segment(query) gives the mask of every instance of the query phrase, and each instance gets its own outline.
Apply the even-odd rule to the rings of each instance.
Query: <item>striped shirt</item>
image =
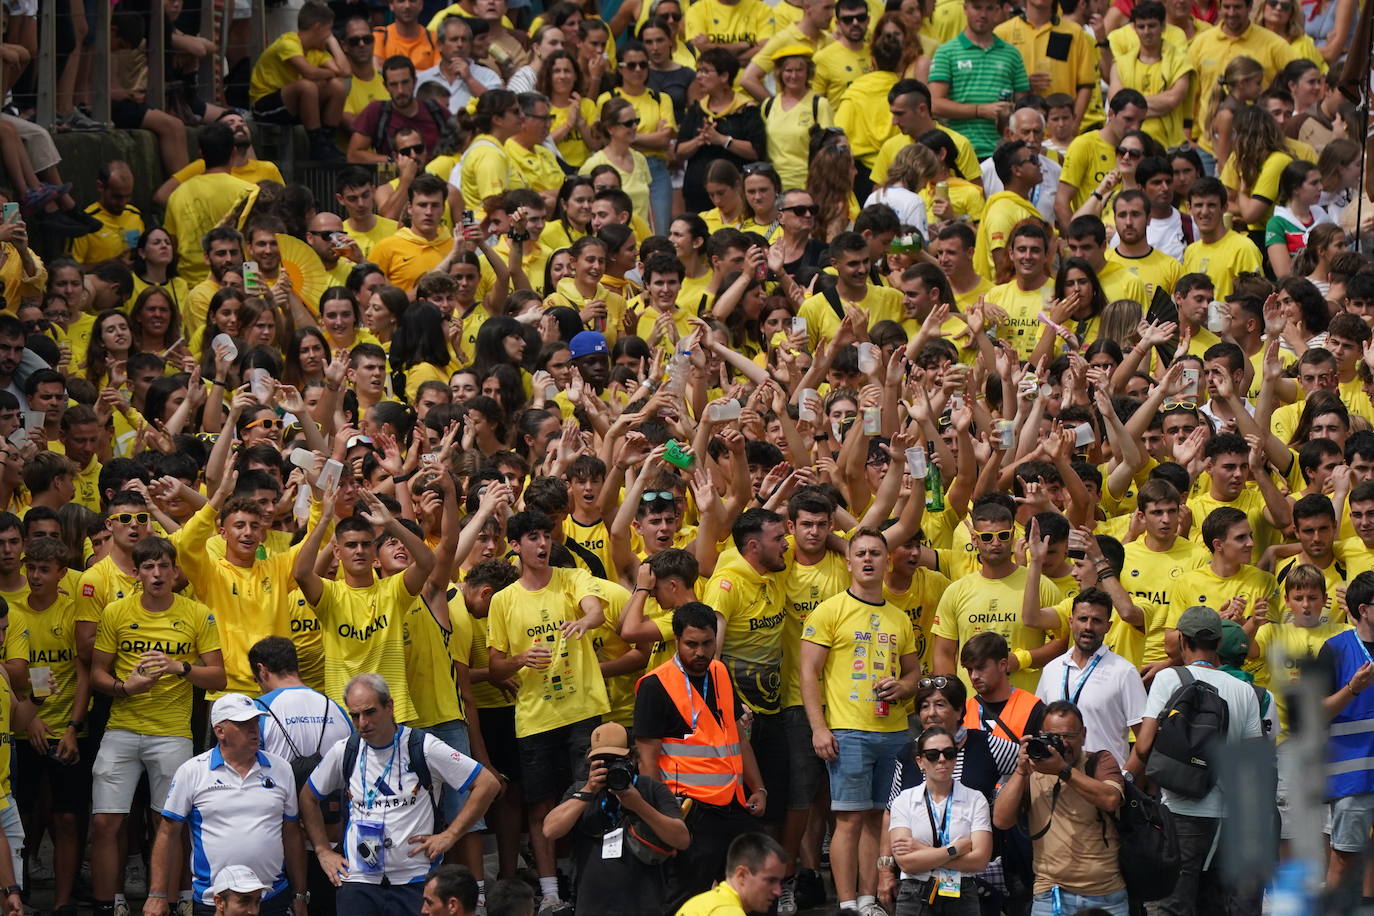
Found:
[[[1011,44],[993,35],[991,45],[985,49],[974,43],[962,32],[955,39],[940,46],[933,55],[928,81],[944,83],[949,86],[948,97],[951,101],[972,105],[993,103],[1001,100],[1001,94],[1008,89],[1018,93],[1029,91],[1029,81],[1021,55]],[[945,119],[948,126],[968,137],[980,159],[991,155],[1000,140],[995,121],[982,118],[968,119]]]

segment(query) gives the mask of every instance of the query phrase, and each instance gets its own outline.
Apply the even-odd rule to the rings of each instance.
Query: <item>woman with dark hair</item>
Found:
[[[657,0],[654,6],[658,12],[646,20],[640,28],[638,36],[645,49],[649,62],[648,87],[666,95],[672,101],[675,123],[680,124],[686,113],[688,97],[695,78],[696,51],[690,43],[680,40],[679,29],[683,16],[682,4],[677,0]]]
[[[204,361],[213,359],[212,342],[220,333],[236,339],[240,336],[239,314],[245,295],[239,291],[230,287],[223,287],[214,293],[207,307],[204,326],[201,330],[199,339],[192,343],[192,351]]]
[[[350,350],[359,343],[377,343],[376,339],[362,326],[362,313],[356,295],[346,287],[337,286],[327,289],[322,295],[319,302],[320,327],[324,332],[332,350]]]
[[[145,231],[139,239],[134,251],[130,266],[134,280],[133,296],[137,297],[149,287],[158,286],[166,288],[172,300],[176,314],[189,306],[189,284],[177,275],[176,254],[176,241],[165,228],[157,227]]]
[[[1168,151],[1168,162],[1173,178],[1174,207],[1187,206],[1188,190],[1197,179],[1207,174],[1205,164],[1196,147],[1179,147]]]
[[[1280,281],[1277,290],[1278,302],[1285,321],[1281,335],[1283,348],[1300,357],[1311,347],[1325,347],[1327,330],[1330,320],[1330,309],[1323,295],[1310,280],[1299,276],[1290,276]]]
[[[245,347],[263,347],[280,351],[280,344],[287,336],[284,319],[281,312],[269,301],[256,297],[249,297],[243,300],[239,310],[239,321],[240,331]]]
[[[975,223],[981,220],[985,201],[982,189],[969,181],[960,173],[958,165],[958,150],[954,143],[942,130],[933,129],[917,137],[917,142],[931,150],[935,154],[936,162],[934,173],[928,185],[919,192],[925,204],[932,233],[941,225],[954,220],[964,220]]]
[[[581,167],[596,146],[589,127],[599,115],[594,101],[579,94],[579,88],[584,81],[574,53],[567,50],[553,51],[545,60],[536,83],[536,89],[550,100],[550,112],[554,117],[548,138],[557,146],[560,161],[566,171],[574,171]]]
[[[1294,260],[1293,275],[1306,278],[1323,297],[1330,294],[1332,273],[1331,266],[1336,257],[1349,251],[1349,239],[1347,233],[1341,226],[1330,223],[1318,223],[1308,232],[1307,243]]]
[[[889,805],[887,836],[902,876],[896,901],[896,916],[977,916],[981,912],[978,889],[971,878],[985,869],[993,854],[993,837],[989,799],[953,777],[959,752],[953,731],[937,725],[924,729],[916,739],[914,761],[923,776],[920,784],[900,793]],[[958,896],[938,893],[935,886],[939,872],[957,872],[960,885]]]
[[[186,398],[189,376],[183,372],[160,378],[152,383],[145,394],[143,416],[150,423],[167,423]]]
[[[741,172],[728,160],[715,160],[705,171],[706,194],[714,206],[700,214],[711,233],[721,228],[743,228],[748,216],[744,199]]]
[[[325,379],[325,369],[332,359],[331,349],[323,333],[317,328],[311,326],[296,329],[284,349],[284,364],[281,381],[302,392],[308,382]]]
[[[734,83],[740,67],[740,59],[721,48],[712,48],[699,55],[695,83],[701,94],[697,101],[688,107],[679,126],[677,157],[686,163],[683,190],[687,210],[699,212],[709,209],[712,202],[706,193],[705,183],[708,169],[713,162],[723,159],[729,161],[738,169],[750,162],[762,160],[767,154],[766,133],[759,109],[750,96],[735,90]]]
[[[839,128],[829,128],[815,132],[811,138],[808,176],[806,189],[817,208],[817,215],[812,232],[813,238],[828,243],[838,234],[847,229],[858,214],[859,208],[854,192],[857,166],[846,135]]]
[[[1330,439],[1343,451],[1351,430],[1350,412],[1335,391],[1318,390],[1310,393],[1304,401],[1303,408],[1288,444],[1292,449],[1297,450],[1314,438]]]
[[[522,369],[527,343],[520,322],[508,316],[493,316],[483,323],[475,339],[472,368],[480,378],[485,376],[493,366],[505,364]]]
[[[363,323],[382,348],[388,352],[395,329],[404,313],[410,305],[410,301],[405,291],[388,283],[374,289],[367,299],[362,311]]]
[[[1095,271],[1087,261],[1081,258],[1070,257],[1063,260],[1056,276],[1054,287],[1054,300],[1046,311],[1054,326],[1044,324],[1037,344],[1031,356],[1033,364],[1042,358],[1055,359],[1060,335],[1055,325],[1073,338],[1062,342],[1065,350],[1075,350],[1098,338],[1101,315],[1109,303]]]
[[[393,335],[389,354],[393,378],[393,390],[404,391],[407,402],[414,403],[420,384],[430,380],[447,382],[453,370],[452,358],[444,331],[443,316],[438,307],[428,302],[416,302],[404,311]]]
[[[591,233],[591,209],[595,194],[593,182],[589,176],[573,175],[568,177],[558,191],[556,206],[553,218],[549,219],[540,235],[539,242],[547,249],[555,252],[560,249],[571,247],[574,241]]]
[[[638,246],[632,230],[628,226],[617,223],[606,223],[595,235],[606,245],[607,257],[601,281],[602,285],[619,295],[627,302],[642,292],[641,286],[625,276],[635,268],[638,262]]]
[[[563,279],[572,275],[572,258],[569,246],[554,250],[545,262],[544,275],[544,290],[549,291],[556,289],[558,283]]]
[[[545,298],[545,307],[565,306],[577,309],[585,328],[598,331],[612,341],[621,333],[625,309],[625,299],[601,284],[607,255],[607,243],[594,236],[588,236],[578,240],[572,247],[573,275],[560,281],[554,292]]]
[[[729,272],[721,279],[721,290],[712,306],[711,316],[724,324],[729,334],[730,347],[753,359],[761,351],[751,333],[756,331],[764,307],[764,295],[763,282],[750,270]]]
[[[555,407],[551,409],[537,408],[525,410],[519,414],[515,421],[512,448],[529,462],[530,466],[537,469],[542,465],[552,444],[561,433],[561,421]]]
[[[770,245],[780,237],[781,231],[780,223],[781,215],[779,208],[783,190],[782,180],[773,165],[767,161],[747,164],[742,172],[744,203],[746,218],[743,228],[745,232],[755,232],[762,236]]]
[[[525,384],[523,370],[509,364],[504,363],[493,365],[482,375],[480,383],[482,394],[495,400],[510,417],[524,407],[528,400]]]
[[[1314,225],[1330,221],[1327,215],[1318,204],[1322,193],[1322,175],[1315,164],[1301,160],[1293,160],[1286,165],[1280,174],[1275,208],[1267,223],[1265,234],[1266,252],[1275,277],[1281,279],[1292,274],[1293,257],[1306,247],[1309,234]]]
[[[119,363],[122,374],[130,352],[134,352],[134,339],[129,319],[122,311],[112,309],[101,312],[96,318],[92,327],[84,362],[84,376],[98,389],[110,384],[112,368]]]
[[[345,284],[353,292],[361,297],[365,297],[375,287],[386,283],[386,276],[379,266],[367,261],[355,265],[350,271]]]
[[[482,394],[464,401],[464,439],[472,436],[472,446],[486,458],[507,448],[508,431],[505,410],[492,398]]]
[[[941,727],[954,736],[954,745],[958,751],[953,778],[991,800],[1001,778],[1011,774],[1016,767],[1019,751],[1017,743],[981,730],[964,728],[963,723],[968,694],[965,685],[955,676],[938,675],[920,678],[913,702],[921,728]],[[925,777],[919,768],[899,762],[896,783],[901,790],[921,783]]]
[[[512,177],[520,174],[507,153],[505,143],[519,131],[523,118],[515,93],[505,89],[490,89],[479,97],[471,121],[476,135],[463,153],[460,177],[464,208],[478,212],[486,211],[486,200],[501,195],[513,185]]]
[[[161,353],[172,349],[179,339],[184,342],[176,301],[170,288],[162,285],[146,286],[138,295],[129,313],[129,321],[134,338],[133,347],[135,351]]]
[[[704,220],[694,213],[676,215],[669,227],[668,238],[674,249],[675,254],[685,269],[680,300],[685,303],[697,302],[706,293],[712,274],[707,253],[707,243],[711,234]]]
[[[650,194],[651,175],[648,161],[644,154],[634,147],[641,121],[634,105],[626,98],[612,97],[605,102],[596,121],[592,126],[592,132],[602,147],[586,159],[579,169],[579,174],[591,177],[594,169],[608,165],[618,176],[621,188],[631,199],[634,214],[646,218],[651,215]]]

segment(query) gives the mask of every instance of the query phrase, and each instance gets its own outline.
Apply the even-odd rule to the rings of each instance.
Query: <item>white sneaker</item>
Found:
[[[178,899],[175,905],[174,911],[177,916],[193,916],[194,912],[194,905],[192,899]]]
[[[30,860],[29,871],[29,880],[30,884],[46,884],[51,883],[54,879],[54,872],[51,864],[38,858],[34,858]]]
[[[777,901],[777,916],[794,916],[799,912],[794,893],[794,885],[795,879],[788,879],[783,882],[780,896]]]
[[[866,904],[860,911],[861,916],[889,916],[882,906],[875,902],[870,904]]]
[[[116,901],[113,908],[113,916],[131,916],[131,911],[127,902]]]
[[[147,879],[144,865],[141,859],[127,860],[124,871],[123,890],[126,897],[136,897],[145,896],[147,892]]]

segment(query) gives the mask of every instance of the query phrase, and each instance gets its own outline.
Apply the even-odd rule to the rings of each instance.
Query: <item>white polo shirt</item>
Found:
[[[409,727],[398,725],[393,743],[377,748],[362,740],[359,744],[358,760],[347,777],[346,809],[347,827],[341,852],[350,871],[344,881],[379,884],[384,876],[391,884],[424,882],[431,866],[430,859],[410,855],[409,837],[431,834],[434,830],[433,803],[410,765],[408,746]],[[433,736],[425,734],[423,746],[435,793],[444,784],[466,793],[483,766]],[[346,743],[343,739],[330,747],[306,784],[319,800],[345,787],[345,774],[341,773]],[[381,824],[386,843],[380,872],[365,870],[357,860],[359,822]]]
[[[161,816],[189,824],[194,898],[209,906],[215,905],[210,886],[215,874],[227,865],[244,865],[252,869],[262,882],[271,886],[266,898],[288,891],[289,884],[284,867],[282,820],[298,820],[294,775],[289,764],[279,756],[258,750],[252,769],[244,776],[225,762],[217,746],[183,763],[175,773]]]
[[[260,739],[263,749],[291,761],[297,758],[323,753],[340,740],[346,739],[353,731],[347,714],[338,703],[304,685],[273,690],[257,698],[256,703],[270,714],[260,718]]]
[[[1130,662],[1103,646],[1081,667],[1073,660],[1073,649],[1046,664],[1043,669],[1036,694],[1046,704],[1066,699],[1074,702],[1082,714],[1087,731],[1083,749],[1087,753],[1103,750],[1110,751],[1123,766],[1129,755],[1129,728],[1142,722],[1147,695],[1138,672]]]

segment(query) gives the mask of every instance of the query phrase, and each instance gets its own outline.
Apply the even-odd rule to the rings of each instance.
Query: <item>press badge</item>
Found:
[[[367,874],[381,874],[384,870],[385,848],[386,844],[384,823],[379,821],[359,820],[354,822],[355,840],[353,847],[349,851],[349,872]]]
[[[622,827],[603,835],[602,859],[617,859],[622,856],[624,828]]]
[[[957,872],[943,869],[939,869],[934,872],[937,880],[937,896],[951,898],[960,898],[962,875]]]

